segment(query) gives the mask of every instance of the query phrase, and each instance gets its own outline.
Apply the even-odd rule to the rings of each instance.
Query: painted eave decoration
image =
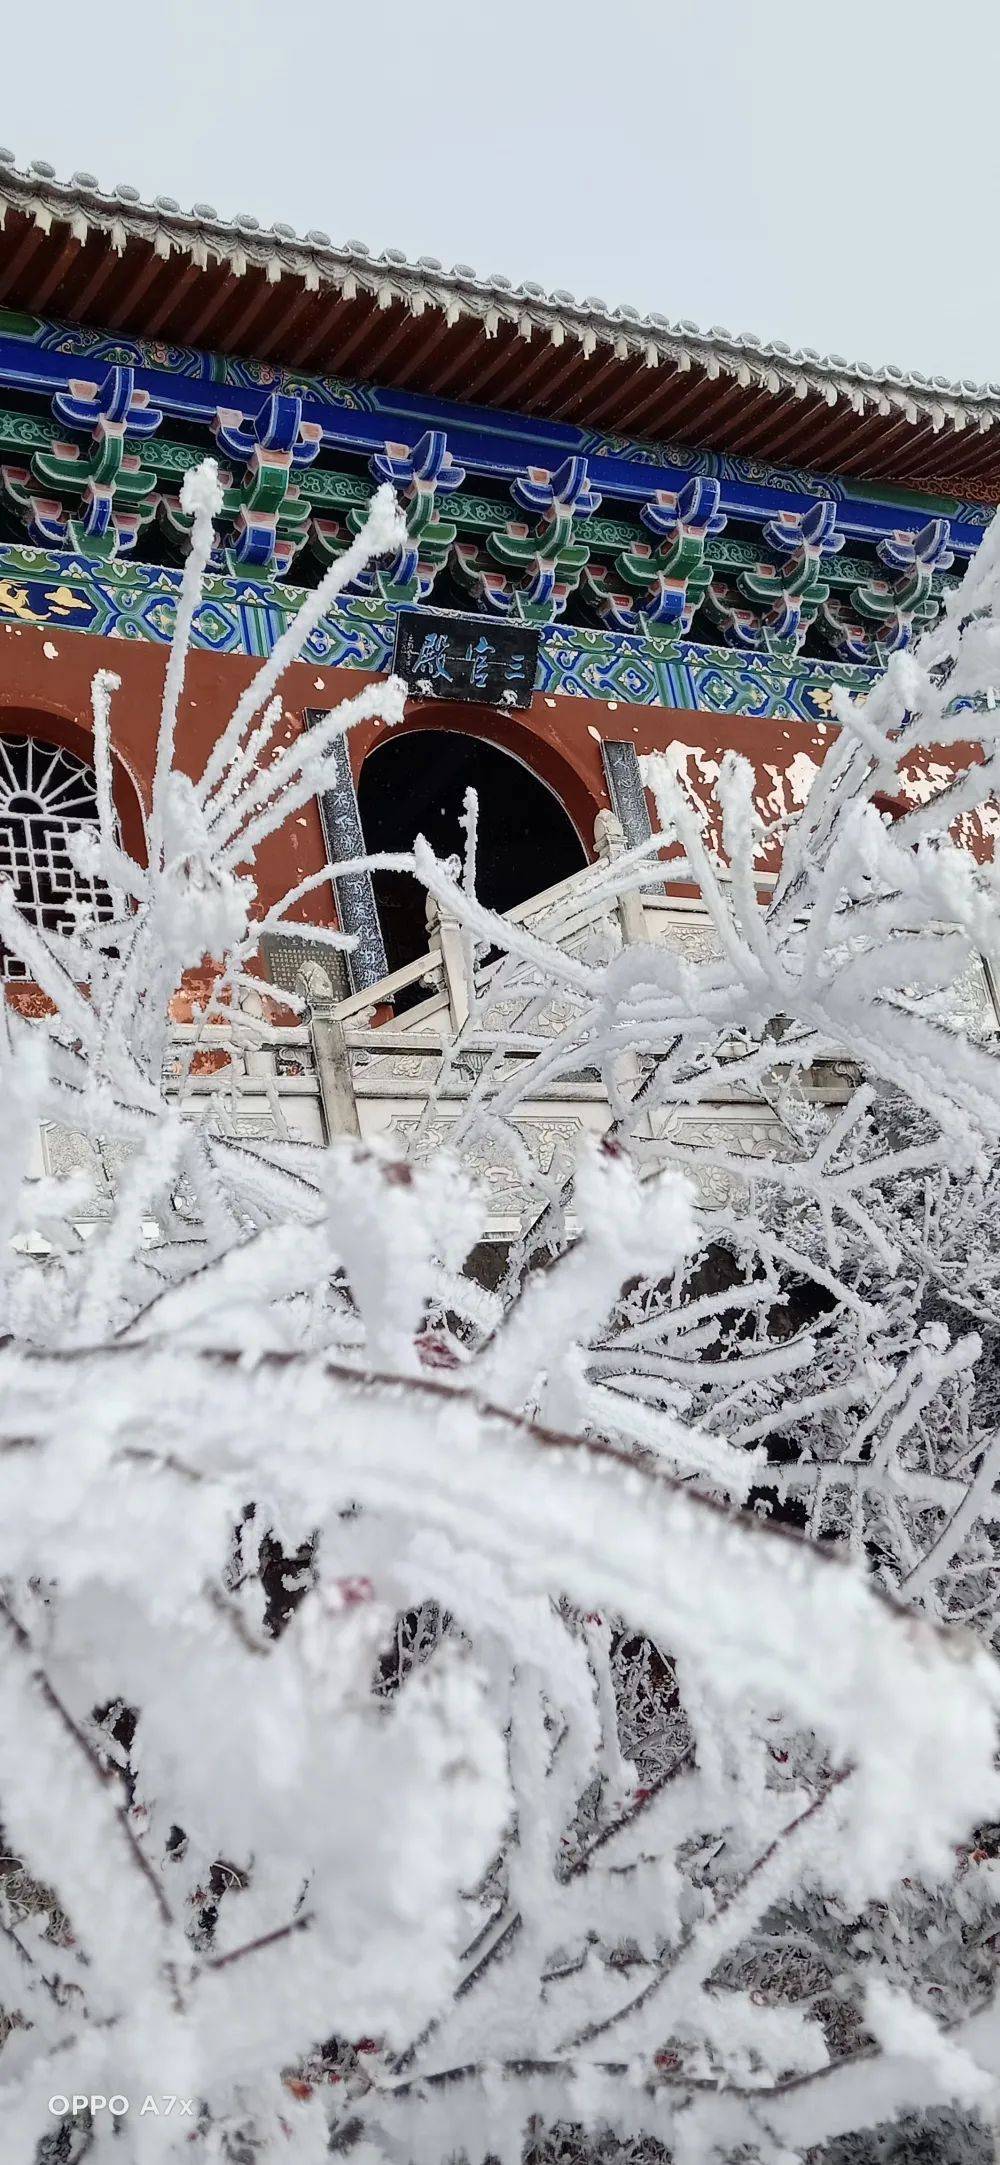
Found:
[[[0,298],[4,305],[141,336],[351,375],[395,386],[657,439],[669,437],[787,465],[797,463],[985,500],[1000,496],[1000,384],[955,383],[890,366],[879,368],[685,322],[511,280],[387,249],[377,256],[361,242],[336,243],[315,228],[302,237],[280,222],[265,229],[253,216],[222,217],[207,203],[185,211],[170,197],[147,203],[126,183],[107,190],[85,172],[63,183],[43,160],[20,169],[11,153],[0,150]]]

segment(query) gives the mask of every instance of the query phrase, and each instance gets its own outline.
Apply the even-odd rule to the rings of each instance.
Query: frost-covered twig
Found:
[[[373,1145],[259,1142],[227,1132],[221,1104],[191,1090],[195,1051],[231,1058],[274,1041],[274,1018],[247,1008],[259,940],[316,881],[258,913],[253,851],[330,779],[341,734],[374,711],[399,720],[403,688],[376,684],[276,753],[278,675],[342,585],[399,532],[384,497],[242,698],[197,780],[174,771],[184,637],[168,664],[148,863],[126,858],[111,825],[112,681],[94,686],[97,835],[77,846],[114,895],[111,918],[62,937],[27,926],[0,895],[0,932],[54,1004],[49,1025],[9,1024],[0,1279],[0,1570],[4,1585],[0,1815],[38,1890],[70,1923],[44,1958],[0,1882],[0,2002],[18,2016],[0,2051],[5,2154],[30,2157],[50,2092],[198,2095],[200,2155],[308,2161],[351,2139],[382,2160],[520,2164],[526,2138],[568,2122],[589,2142],[658,2140],[679,2160],[787,2165],[789,2149],[899,2107],[910,2037],[927,2099],[987,2095],[994,2062],[983,2019],[996,1908],[982,1850],[1000,1813],[993,1644],[1000,1594],[996,1480],[1000,1059],[944,1013],[955,974],[995,948],[996,880],[947,830],[993,786],[1000,724],[983,696],[999,653],[997,533],[932,641],[893,662],[862,716],[849,709],[803,815],[787,824],[779,885],[761,897],[749,771],[730,758],[719,776],[723,866],[673,777],[650,770],[676,878],[698,882],[716,953],[692,963],[654,939],[620,941],[612,913],[647,883],[655,844],[596,869],[531,927],[495,917],[476,899],[473,807],[461,880],[420,841],[385,868],[419,875],[461,932],[470,1013],[404,1162]],[[602,1079],[608,1132],[570,1171],[540,1175],[523,1143],[522,1110],[589,1071]],[[496,1296],[467,1275],[485,1205],[457,1160],[506,1149],[531,1197]],[[103,1219],[80,1237],[77,1189],[30,1176],[33,1123],[53,1120],[126,1158]],[[886,828],[876,801],[919,745],[960,745],[975,744],[952,791]],[[210,957],[215,984],[178,1084],[164,1086],[172,995]],[[765,1116],[775,1145],[751,1161],[711,1135],[724,1096]],[[196,533],[177,618],[184,635],[211,540],[212,475],[192,483]],[[160,2132],[156,2158],[192,2156],[186,2130]],[[435,1116],[451,1118],[451,1154],[434,1145]]]

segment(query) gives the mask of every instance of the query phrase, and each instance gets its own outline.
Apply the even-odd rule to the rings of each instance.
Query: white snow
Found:
[[[826,2136],[932,2103],[993,2112],[1000,2064],[992,1976],[996,1876],[973,1836],[999,1819],[996,1486],[1000,1459],[987,1383],[1000,1303],[997,1225],[1000,1067],[990,1043],[938,1019],[978,954],[1000,966],[998,879],[955,840],[956,822],[996,827],[997,718],[949,709],[996,675],[1000,528],[993,527],[942,625],[843,720],[820,768],[803,750],[763,772],[677,741],[644,765],[664,832],[591,870],[608,938],[496,919],[476,898],[477,806],[466,801],[464,856],[440,862],[423,842],[383,863],[420,879],[465,937],[472,998],[461,1092],[450,1048],[409,1158],[345,1137],[325,1149],[235,1133],[224,1095],[191,1095],[195,1052],[264,1058],[276,1032],[253,964],[260,936],[329,874],[308,877],[261,920],[249,866],[258,844],[331,782],[341,735],[362,719],[398,720],[404,687],[376,682],[295,737],[274,688],[334,594],[400,530],[391,490],[246,690],[197,781],[178,772],[172,748],[220,489],[211,464],[183,484],[194,527],[165,687],[148,865],[124,854],[113,821],[114,676],[92,689],[98,822],[72,848],[113,893],[111,920],[43,934],[0,888],[0,934],[57,1011],[4,1034],[0,1273],[0,1798],[5,1840],[36,1885],[0,1878],[0,2006],[21,2016],[0,2050],[4,2156],[31,2158],[54,2090],[191,2095],[206,2110],[205,2154],[309,2165],[350,2128],[355,2165],[519,2163],[534,2117],[667,2144],[677,2165],[785,2165]],[[704,960],[663,940],[617,936],[665,838],[703,905]],[[518,1117],[540,1103],[571,1119],[582,1072],[599,1069],[611,1122],[563,1178],[531,1158]],[[495,1293],[462,1274],[490,1208],[475,1178],[502,1146],[531,1203]],[[38,1176],[39,1123],[103,1149],[118,1167],[106,1213],[80,1234],[86,1176]],[[171,1037],[170,1000],[209,957],[217,973],[195,1044]],[[189,2156],[185,2122],[129,2121],[135,2165]],[[784,824],[782,874],[765,904],[755,873],[770,821]],[[939,797],[948,751],[975,725],[985,754]],[[914,775],[910,812],[888,828],[870,800]],[[776,1506],[796,1511],[802,1541],[766,1525]]]

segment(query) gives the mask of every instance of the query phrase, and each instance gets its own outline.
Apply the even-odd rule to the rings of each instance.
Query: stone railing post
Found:
[[[595,821],[595,847],[599,858],[610,866],[625,853],[626,843],[622,823],[612,810],[600,810]],[[623,941],[627,944],[647,939],[645,916],[641,893],[636,889],[619,895],[616,905]]]
[[[308,1025],[319,1091],[324,1130],[328,1142],[337,1136],[360,1136],[360,1127],[348,1051],[343,1027],[333,1012],[335,1004],[333,988],[328,973],[318,962],[310,961],[302,966],[296,980],[296,991],[309,1002]]]
[[[440,946],[445,990],[447,994],[451,1026],[456,1033],[462,1029],[470,1013],[466,964],[466,942],[461,926],[456,920],[440,910],[435,898],[428,894],[426,898],[426,918],[429,942],[436,934]]]
[[[595,821],[595,847],[600,858],[610,866],[625,853],[626,841],[621,821],[612,810],[601,810]],[[616,904],[623,942],[628,945],[648,938],[641,892],[633,890],[618,896]],[[634,1098],[644,1083],[644,1066],[634,1051],[627,1051],[618,1055],[614,1068],[616,1083],[626,1100]],[[636,1134],[647,1137],[653,1135],[648,1112],[635,1115],[634,1126]]]

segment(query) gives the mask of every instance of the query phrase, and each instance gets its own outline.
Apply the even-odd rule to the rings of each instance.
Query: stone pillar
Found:
[[[360,1136],[360,1126],[344,1029],[334,1012],[335,1003],[330,978],[320,963],[310,961],[303,965],[298,976],[296,989],[309,1003],[308,1023],[319,1090],[324,1129],[327,1142],[338,1136]]]
[[[449,1014],[453,1030],[459,1033],[468,1019],[470,1010],[468,980],[466,966],[466,937],[458,921],[440,910],[435,898],[428,893],[425,908],[429,944],[435,936],[440,948],[444,983],[448,998]]]
[[[595,846],[598,856],[610,866],[624,854],[627,846],[622,823],[614,812],[602,809],[595,820]],[[616,905],[624,943],[629,944],[647,939],[644,909],[640,892],[634,889],[618,896]]]

